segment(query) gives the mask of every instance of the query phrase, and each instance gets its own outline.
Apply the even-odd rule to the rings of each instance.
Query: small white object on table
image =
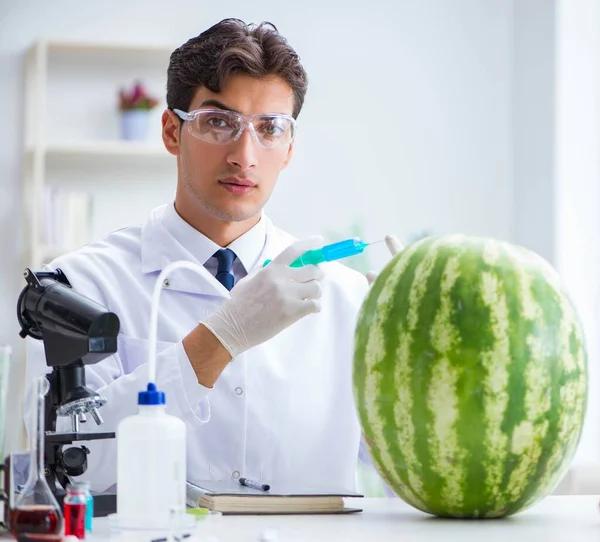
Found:
[[[184,542],[202,541],[221,542],[260,542],[265,533],[269,533],[269,540],[280,542],[330,542],[334,541],[421,542],[600,542],[600,523],[599,500],[598,496],[549,496],[541,502],[520,514],[497,520],[461,520],[437,518],[417,511],[399,499],[346,499],[347,506],[363,508],[363,512],[346,515],[228,516],[221,516],[204,524],[200,521],[196,532]],[[110,538],[107,518],[95,518],[92,542],[108,542]]]

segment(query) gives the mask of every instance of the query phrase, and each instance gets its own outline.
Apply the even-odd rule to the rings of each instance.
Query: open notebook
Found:
[[[203,507],[222,512],[224,514],[335,514],[359,512],[361,509],[345,507],[344,497],[364,497],[360,494],[338,488],[316,487],[287,487],[280,485],[272,484],[269,491],[263,491],[243,486],[232,480],[224,481],[202,481],[194,483],[187,482],[187,504],[191,507]]]

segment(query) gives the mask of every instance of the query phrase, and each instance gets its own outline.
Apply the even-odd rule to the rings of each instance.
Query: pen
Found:
[[[185,533],[180,537],[172,537],[177,541],[185,538],[189,538],[191,536],[189,533]],[[152,542],[167,542],[167,538],[159,538],[149,541]]]
[[[239,478],[239,483],[244,486],[255,489],[265,491],[269,491],[270,487],[270,485],[262,483],[263,482],[254,481],[247,478],[241,477],[243,478]]]

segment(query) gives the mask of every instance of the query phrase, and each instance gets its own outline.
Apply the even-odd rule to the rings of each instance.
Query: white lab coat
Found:
[[[168,411],[184,420],[187,428],[187,479],[191,481],[245,477],[296,484],[321,484],[354,488],[360,437],[360,430],[352,393],[352,363],[354,328],[359,308],[368,288],[365,277],[338,263],[326,263],[321,312],[304,318],[270,340],[238,356],[226,368],[212,389],[203,388],[197,381],[181,342],[203,317],[215,311],[230,294],[205,268],[203,277],[184,268],[175,272],[162,292],[158,322],[157,386],[166,393]],[[162,225],[165,206],[155,209],[144,226],[124,228],[52,262],[49,267],[62,269],[74,288],[117,314],[121,324],[117,353],[86,369],[87,385],[109,400],[100,410],[105,422],[100,428],[90,418],[81,431],[116,431],[119,421],[137,412],[137,394],[148,384],[147,357],[152,290],[159,272],[174,260],[194,260]],[[84,479],[90,480],[95,491],[108,490],[116,481],[116,441],[98,440],[84,443],[91,451]],[[265,215],[266,239],[259,261],[273,258],[295,239],[273,226]],[[39,375],[49,371],[44,360],[42,342],[27,338],[27,386]],[[70,420],[62,417],[59,429],[70,430]]]

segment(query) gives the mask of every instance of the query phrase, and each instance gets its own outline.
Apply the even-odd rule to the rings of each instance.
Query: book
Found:
[[[51,186],[45,186],[41,196],[41,242],[47,246],[59,247],[69,250],[73,250],[88,243],[92,238],[93,210],[93,199],[91,194],[87,192],[65,190]]]
[[[363,498],[362,494],[338,488],[333,488],[313,486],[305,487],[295,487],[273,484],[268,491],[264,491],[244,486],[233,480],[217,481],[209,481],[187,482],[186,496],[187,506],[194,508],[206,508],[226,514],[342,514],[360,512],[359,508],[349,508],[345,506],[344,498]]]

